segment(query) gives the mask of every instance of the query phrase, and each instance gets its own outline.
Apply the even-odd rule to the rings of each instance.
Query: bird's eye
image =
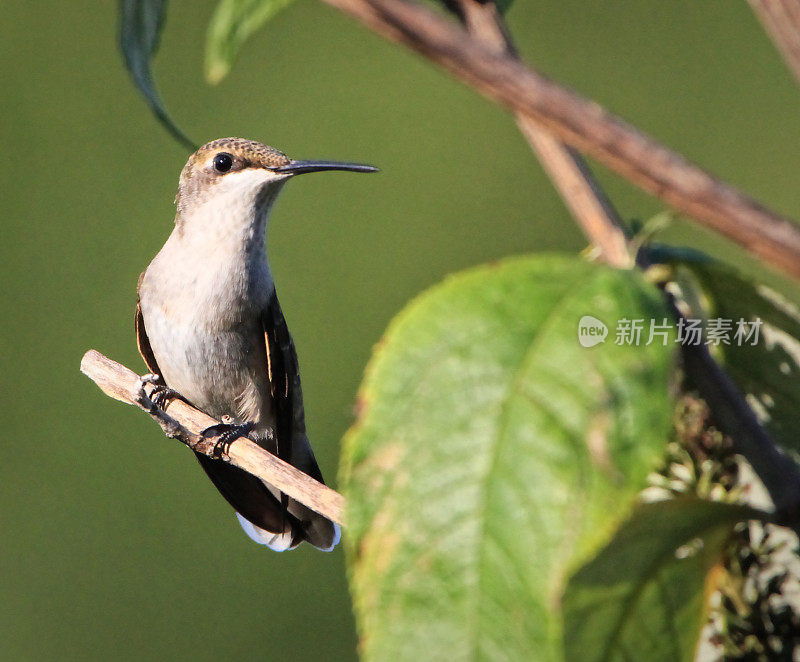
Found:
[[[232,167],[233,163],[233,159],[231,155],[227,153],[220,153],[215,156],[213,161],[214,167],[217,172],[224,173],[228,172]]]

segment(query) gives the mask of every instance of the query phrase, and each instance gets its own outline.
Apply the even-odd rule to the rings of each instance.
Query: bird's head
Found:
[[[212,141],[202,146],[190,157],[181,174],[178,194],[176,198],[179,219],[209,204],[232,211],[239,208],[253,210],[254,206],[265,212],[285,181],[299,174],[332,170],[359,172],[378,172],[377,167],[361,164],[324,161],[294,161],[276,149],[255,141],[237,138],[224,138]]]

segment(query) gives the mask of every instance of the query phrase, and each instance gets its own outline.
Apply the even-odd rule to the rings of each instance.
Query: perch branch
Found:
[[[591,101],[541,75],[507,53],[496,53],[471,37],[464,29],[411,0],[323,0],[329,4],[355,17],[383,36],[408,46],[435,62],[487,97],[533,120],[564,142],[591,156],[665,202],[739,244],[775,268],[800,280],[800,229],[789,220],[768,209],[730,185],[718,179]]]
[[[527,140],[561,196],[563,201],[589,240],[600,252],[600,257],[606,262],[618,268],[628,268],[634,265],[629,251],[624,227],[616,211],[579,153],[573,148],[562,143],[533,119],[520,112],[515,112],[516,120],[520,130]],[[461,20],[468,32],[493,52],[519,59],[510,33],[495,3],[477,0],[447,0],[446,4]]]
[[[216,443],[220,438],[216,435],[202,435],[203,431],[220,422],[179,399],[171,400],[164,411],[157,407],[148,399],[154,386],[143,382],[138,375],[94,350],[88,350],[81,361],[81,371],[93,381],[108,396],[125,403],[136,405],[148,412],[159,424],[167,435],[178,439],[195,451],[213,457]],[[340,524],[343,520],[344,500],[341,495],[265,450],[247,437],[238,437],[231,445],[228,453],[223,459],[270,484],[316,512]]]
[[[783,57],[788,67],[800,83],[800,4],[795,0],[749,0],[750,5],[754,12],[761,21],[766,31]]]

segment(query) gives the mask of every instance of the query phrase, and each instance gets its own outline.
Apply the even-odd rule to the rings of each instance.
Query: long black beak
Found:
[[[376,167],[364,164],[328,161],[309,161],[295,160],[286,165],[269,168],[275,172],[290,174],[294,175],[314,172],[327,171],[345,171],[365,173],[371,173],[380,171]]]

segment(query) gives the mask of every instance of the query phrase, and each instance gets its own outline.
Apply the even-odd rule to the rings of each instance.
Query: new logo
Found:
[[[589,348],[605,341],[608,334],[608,327],[600,320],[590,315],[586,315],[580,318],[578,326],[578,339],[580,344],[584,347]]]

